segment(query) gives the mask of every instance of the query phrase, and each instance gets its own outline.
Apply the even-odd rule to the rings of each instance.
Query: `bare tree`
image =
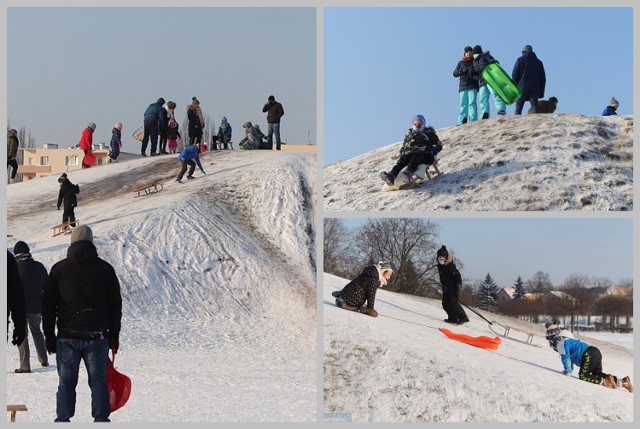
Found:
[[[324,261],[324,271],[340,276],[350,276],[353,272],[354,261],[352,256],[349,251],[352,234],[350,229],[345,225],[343,220],[339,218],[325,218],[323,223],[324,227],[323,247]]]
[[[537,271],[531,279],[526,281],[525,285],[528,291],[534,293],[545,293],[553,290],[553,285],[550,279],[549,274],[541,271]]]
[[[396,273],[389,283],[388,289],[399,292],[425,295],[427,287],[438,284],[434,256],[438,247],[434,241],[437,237],[439,228],[437,224],[421,219],[402,218],[398,219],[371,219],[356,231],[354,245],[365,264],[375,263],[381,260],[391,261]]]

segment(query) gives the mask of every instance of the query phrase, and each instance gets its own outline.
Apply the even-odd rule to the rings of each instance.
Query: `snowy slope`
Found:
[[[325,166],[323,176],[324,183],[323,198],[325,209],[333,211],[412,211],[447,210],[482,211],[491,210],[506,211],[607,210],[614,211],[631,210],[633,206],[633,176],[632,171],[633,139],[633,118],[629,116],[588,116],[569,114],[541,114],[537,115],[508,116],[478,121],[460,126],[436,130],[445,147],[438,157],[439,169],[443,174],[413,191],[381,192],[383,183],[379,177],[379,171],[389,171],[395,162],[402,142],[395,143],[356,157]],[[400,138],[408,126],[397,129]]]
[[[76,215],[80,222],[91,226],[100,257],[113,264],[120,279],[124,304],[120,351],[116,357],[116,367],[133,379],[133,392],[129,404],[112,415],[112,421],[315,421],[317,408],[315,247],[314,232],[316,158],[314,153],[221,151],[205,153],[201,158],[207,175],[194,174],[197,179],[180,184],[173,181],[180,167],[175,156],[163,156],[113,164],[69,173],[70,180],[81,187]],[[50,227],[60,222],[62,211],[56,211],[57,176],[9,186],[7,192],[8,208],[7,247],[12,251],[16,240],[27,241],[35,258],[48,268],[65,256],[70,236],[51,237]],[[56,367],[40,368],[32,346],[32,374],[13,374],[19,360],[16,347],[7,349],[7,398],[10,403],[25,403],[29,408],[20,421],[52,421],[55,416]],[[90,421],[89,393],[81,371],[76,421]],[[156,180],[164,182],[164,189],[156,194],[134,198],[134,189]]]
[[[631,422],[633,418],[633,396],[624,389],[613,390],[579,380],[575,368],[572,377],[564,377],[558,353],[549,348],[544,338],[544,327],[480,311],[488,320],[523,328],[537,333],[532,343],[538,347],[507,339],[494,351],[474,347],[448,338],[437,329],[442,327],[461,334],[496,337],[486,321],[467,310],[471,322],[462,326],[453,326],[442,322],[446,315],[439,300],[409,296],[378,289],[375,307],[379,312],[377,319],[335,307],[331,292],[341,289],[349,281],[326,273],[323,278],[324,364],[324,405],[325,419],[350,419],[355,422]],[[591,338],[583,339],[602,351],[604,371],[620,376],[633,376],[633,351],[619,345]],[[526,335],[513,331],[513,338],[526,340]]]

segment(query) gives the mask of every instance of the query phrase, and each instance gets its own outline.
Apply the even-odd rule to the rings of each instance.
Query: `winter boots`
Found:
[[[336,302],[336,306],[337,306],[343,309],[351,311],[358,311],[358,307],[354,306],[347,305],[342,297],[338,297],[335,302]]]
[[[369,308],[365,305],[364,305],[360,307],[359,311],[364,314],[368,315],[372,317],[376,317],[378,316],[378,312],[376,310]]]
[[[620,382],[620,386],[618,387],[622,387],[626,388],[631,394],[633,391],[633,387],[630,377],[626,376],[619,380]]]
[[[340,297],[341,293],[341,291],[334,291],[333,293],[332,291],[332,295],[335,299],[336,298]]]
[[[381,179],[389,186],[393,186],[394,184],[395,176],[392,172],[388,173],[384,171],[383,170],[380,174]]]
[[[489,114],[488,112],[484,112],[482,116],[482,119],[487,119],[489,118]]]
[[[613,375],[608,374],[604,374],[602,378],[601,385],[614,389],[616,389],[617,385],[616,381]]]

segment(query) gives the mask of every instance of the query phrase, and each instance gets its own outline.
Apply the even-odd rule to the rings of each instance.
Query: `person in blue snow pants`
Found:
[[[469,46],[465,46],[464,51],[463,59],[459,61],[453,72],[453,76],[459,78],[460,111],[458,116],[457,125],[461,125],[468,122],[472,122],[477,120],[477,95],[479,87],[478,80],[473,68],[473,57],[472,53],[473,49]]]

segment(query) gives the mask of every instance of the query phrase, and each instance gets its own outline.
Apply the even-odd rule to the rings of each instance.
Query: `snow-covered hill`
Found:
[[[610,211],[632,210],[633,206],[633,138],[633,116],[587,116],[571,114],[541,114],[500,117],[437,130],[444,147],[437,160],[442,174],[414,191],[381,192],[383,183],[379,177],[379,171],[388,171],[395,163],[402,142],[395,143],[356,157],[326,166],[323,173],[324,188],[323,197],[325,209],[333,211],[421,211],[438,210],[461,211],[551,211],[561,210]],[[406,130],[400,128],[398,133],[401,137]]]
[[[529,330],[536,334],[531,345],[503,338],[498,350],[492,351],[448,339],[438,328],[447,328],[454,332],[474,336],[496,337],[488,323],[467,309],[471,321],[463,326],[452,326],[442,321],[447,316],[438,300],[411,296],[378,289],[375,307],[379,314],[377,318],[336,308],[331,292],[341,289],[349,281],[326,273],[323,277],[324,365],[324,410],[326,420],[351,420],[355,422],[633,422],[633,395],[623,389],[613,390],[579,380],[575,368],[572,377],[563,376],[559,355],[545,342],[543,326],[479,311],[488,320]],[[620,376],[633,376],[633,350],[610,342],[577,336],[602,350],[604,371]],[[512,331],[512,338],[526,340],[526,335]]]
[[[129,404],[112,415],[112,421],[174,422],[185,421],[315,421],[317,412],[315,244],[316,158],[315,153],[218,151],[201,155],[206,176],[196,172],[196,180],[174,183],[180,165],[175,156],[163,156],[118,163],[69,173],[70,180],[81,185],[76,218],[92,228],[99,255],[114,266],[120,280],[124,302],[120,352],[116,357],[116,367],[133,379],[133,391]],[[51,237],[51,227],[60,222],[62,211],[56,211],[57,176],[7,186],[8,207],[7,246],[10,251],[17,240],[27,241],[36,259],[48,268],[65,256],[70,236]],[[18,350],[12,346],[7,353],[7,402],[27,404],[29,411],[20,416],[20,421],[52,421],[55,416],[55,395],[57,384],[55,366],[40,369],[33,346],[31,356],[32,374],[13,374],[18,365]],[[90,405],[85,373],[81,370],[76,421],[90,421]],[[134,199],[134,190],[153,181],[165,182],[163,191]]]

